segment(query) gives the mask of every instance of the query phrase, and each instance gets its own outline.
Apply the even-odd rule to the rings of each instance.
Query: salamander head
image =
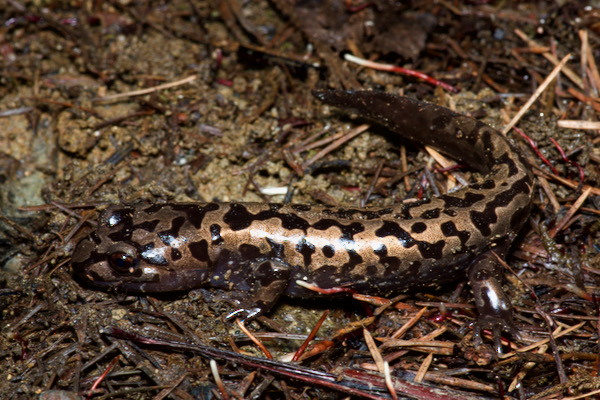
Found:
[[[148,226],[142,227],[134,223],[134,209],[125,207],[111,207],[102,214],[97,229],[79,242],[76,246],[72,256],[71,263],[75,274],[83,281],[102,289],[114,289],[121,292],[131,292],[146,293],[186,290],[202,286],[208,279],[209,269],[204,265],[183,267],[173,260],[173,256],[178,250],[174,247],[174,241],[166,245]]]

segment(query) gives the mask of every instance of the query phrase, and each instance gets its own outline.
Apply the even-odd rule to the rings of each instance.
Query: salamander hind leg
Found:
[[[238,269],[233,275],[228,276],[228,280],[231,287],[233,296],[240,305],[234,311],[225,316],[226,319],[238,318],[243,321],[252,319],[270,310],[280,297],[286,290],[289,284],[291,275],[290,270],[288,265],[279,260],[265,258],[246,262],[246,266]]]
[[[501,342],[501,331],[508,331],[516,338],[520,337],[518,330],[514,323],[512,306],[509,300],[503,291],[501,285],[501,268],[496,257],[491,251],[487,251],[476,258],[471,264],[469,268],[469,278],[479,316],[478,320],[474,326],[474,341],[477,345],[481,343],[481,333],[482,329],[488,329],[492,331],[495,351],[500,355],[502,351]]]

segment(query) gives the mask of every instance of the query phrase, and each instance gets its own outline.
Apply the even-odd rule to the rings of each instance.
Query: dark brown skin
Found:
[[[114,206],[102,213],[98,229],[78,244],[72,258],[72,266],[81,278],[97,287],[144,293],[192,289],[206,284],[229,289],[242,299],[242,306],[230,315],[251,318],[269,309],[282,293],[296,298],[322,296],[306,287],[308,283],[323,289],[342,287],[364,293],[385,295],[439,285],[457,278],[467,268],[480,317],[474,333],[478,339],[481,328],[493,329],[498,348],[500,332],[503,328],[515,333],[510,303],[501,290],[496,255],[504,257],[513,239],[528,215],[534,186],[533,174],[521,155],[503,135],[485,124],[438,106],[384,93],[365,91],[355,92],[327,91],[314,94],[325,103],[354,111],[383,125],[403,137],[435,147],[487,175],[482,182],[472,184],[453,193],[422,201],[400,203],[388,208],[338,208],[319,205],[294,205],[239,203],[172,204]]]

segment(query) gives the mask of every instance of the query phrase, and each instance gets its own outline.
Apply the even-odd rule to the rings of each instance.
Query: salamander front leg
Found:
[[[238,318],[243,321],[252,319],[261,314],[270,310],[284,292],[289,284],[291,273],[288,265],[278,260],[261,260],[250,263],[249,274],[245,279],[249,286],[249,291],[244,295],[239,308],[227,315],[226,319]]]
[[[501,331],[509,331],[516,338],[520,337],[517,329],[514,323],[512,305],[502,290],[501,283],[501,270],[496,257],[490,250],[482,254],[474,260],[469,268],[469,279],[479,314],[479,318],[474,327],[474,342],[481,345],[481,333],[482,329],[490,329],[493,334],[493,340],[495,349],[497,354],[502,354],[501,339]]]

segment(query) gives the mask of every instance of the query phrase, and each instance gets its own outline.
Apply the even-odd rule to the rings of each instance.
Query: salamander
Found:
[[[241,302],[239,308],[229,315],[247,319],[268,311],[281,295],[304,298],[323,296],[306,285],[324,289],[341,288],[363,293],[387,296],[399,292],[438,286],[457,279],[466,269],[480,317],[475,332],[477,337],[481,328],[492,328],[498,338],[500,330],[507,329],[516,335],[510,302],[502,292],[497,257],[505,257],[511,243],[529,214],[534,187],[532,170],[522,155],[506,137],[488,125],[443,107],[400,96],[374,91],[324,91],[314,93],[322,102],[375,121],[401,137],[434,147],[482,173],[483,179],[449,194],[417,201],[405,201],[389,207],[338,207],[323,205],[241,203],[182,203],[115,205],[102,212],[97,229],[78,243],[72,256],[72,268],[83,280],[97,287],[125,292],[148,293],[187,290],[207,285],[231,290]]]

